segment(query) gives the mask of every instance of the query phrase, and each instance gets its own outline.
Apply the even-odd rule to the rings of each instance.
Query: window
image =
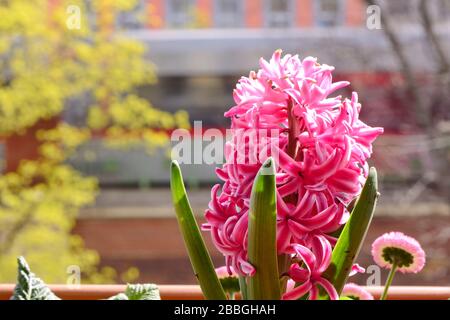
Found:
[[[439,18],[443,21],[447,21],[448,23],[448,20],[446,20],[450,18],[450,0],[442,0],[438,1],[437,9],[439,13]]]
[[[265,22],[266,27],[277,28],[281,28],[292,27],[294,24],[295,11],[294,8],[294,0],[265,0],[264,4],[264,8]]]
[[[386,5],[386,8],[389,12],[389,14],[394,15],[406,15],[410,13],[412,9],[412,1],[410,0],[398,0],[394,1],[385,1]]]
[[[165,89],[164,90],[165,94],[169,96],[179,94],[177,95],[181,95],[185,94],[187,87],[187,79],[186,77],[178,76],[174,76],[170,77],[165,77],[160,79],[161,86]]]
[[[86,14],[86,20],[88,24],[88,27],[93,29],[96,30],[97,26],[97,18],[98,18],[96,13],[91,2],[87,1],[86,0],[84,4],[86,7],[85,6]]]
[[[330,27],[331,26],[336,26],[342,24],[343,20],[343,0],[319,0],[314,2],[315,4],[315,20],[317,25],[322,26]]]
[[[385,6],[382,6],[383,10],[387,10],[388,14],[394,19],[398,22],[414,22],[417,17],[418,0],[394,0],[396,1],[388,0],[384,0],[380,3]]]
[[[227,28],[234,28],[243,26],[244,16],[244,12],[243,7],[244,1],[240,0],[215,0],[214,3],[214,24],[216,27]]]
[[[167,6],[166,8],[168,25],[171,27],[186,27],[193,22],[194,14],[193,10],[195,9],[195,0],[167,0]]]
[[[137,0],[135,6],[130,10],[120,12],[117,18],[117,22],[119,29],[138,29],[144,27],[146,10],[145,11],[146,0]]]

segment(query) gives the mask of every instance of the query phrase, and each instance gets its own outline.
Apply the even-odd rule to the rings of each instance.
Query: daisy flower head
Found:
[[[216,268],[215,271],[224,290],[227,294],[228,297],[234,299],[235,292],[236,293],[240,291],[240,287],[238,277],[232,266],[222,266],[222,267]]]
[[[238,276],[234,270],[233,267],[223,266],[215,269],[215,271],[219,279],[221,279],[231,277],[236,277]]]
[[[403,273],[417,273],[421,271],[425,264],[425,253],[418,241],[400,232],[390,232],[384,234],[376,239],[373,243],[371,252],[375,262],[380,266],[389,269],[394,265],[396,266],[397,270]]]
[[[341,294],[341,297],[346,297],[350,298],[354,300],[374,300],[374,297],[368,291],[364,289],[360,286],[353,283],[349,283],[345,285]]]

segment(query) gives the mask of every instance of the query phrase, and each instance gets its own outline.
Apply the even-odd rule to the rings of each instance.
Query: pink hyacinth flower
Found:
[[[269,61],[260,58],[260,69],[240,79],[233,93],[235,105],[224,114],[231,120],[232,137],[227,142],[225,148],[226,163],[215,172],[224,184],[214,186],[211,193],[211,200],[205,214],[207,220],[202,229],[209,231],[216,247],[225,257],[226,265],[241,276],[252,276],[256,270],[248,261],[247,250],[248,217],[251,189],[256,175],[263,162],[271,155],[276,161],[277,222],[277,254],[295,254],[308,256],[307,249],[315,258],[318,265],[311,264],[309,281],[304,281],[304,287],[311,291],[310,297],[315,297],[317,285],[328,286],[325,279],[318,276],[317,269],[322,269],[328,259],[311,245],[319,239],[331,248],[337,241],[331,234],[345,224],[350,214],[347,209],[348,204],[359,195],[368,173],[367,160],[372,152],[372,143],[384,129],[370,127],[359,119],[361,107],[356,92],[348,99],[335,95],[336,91],[349,85],[347,81],[333,82],[334,67],[318,63],[316,58],[308,57],[302,60],[296,55],[282,55],[282,51],[277,49]]]
[[[293,249],[297,257],[301,259],[302,265],[296,263],[291,266],[289,272],[289,277],[299,285],[286,292],[283,296],[283,300],[289,300],[298,299],[309,292],[309,299],[314,300],[318,299],[319,293],[319,286],[325,290],[332,300],[336,300],[339,299],[337,292],[331,283],[326,279],[322,277],[322,273],[328,268],[331,260],[331,246],[327,240],[321,236],[317,236],[312,241],[312,250],[300,244],[293,245]]]
[[[358,264],[353,264],[350,272],[349,275],[350,276],[356,275],[358,273],[365,273],[366,270]]]

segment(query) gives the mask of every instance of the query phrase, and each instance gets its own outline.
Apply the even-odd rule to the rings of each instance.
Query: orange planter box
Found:
[[[50,285],[51,290],[58,296],[63,299],[70,300],[88,300],[105,299],[125,290],[125,285],[83,285],[76,287],[72,287],[65,285]],[[392,286],[389,291],[389,300],[446,300],[450,298],[450,287],[436,287],[414,286]],[[195,285],[159,285],[160,292],[162,300],[202,300],[203,296],[199,286]],[[14,284],[0,284],[0,300],[8,300],[12,294]],[[375,299],[379,299],[383,289],[381,286],[371,286],[365,288],[374,295]]]

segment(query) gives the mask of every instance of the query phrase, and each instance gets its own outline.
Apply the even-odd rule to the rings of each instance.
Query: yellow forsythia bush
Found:
[[[120,276],[111,268],[98,269],[99,257],[95,251],[86,249],[80,236],[71,234],[80,208],[93,203],[98,192],[98,184],[96,178],[84,176],[66,163],[67,158],[82,144],[89,140],[93,131],[100,130],[105,134],[105,139],[109,145],[120,146],[143,141],[150,149],[165,145],[168,139],[165,129],[190,126],[186,112],[172,114],[159,110],[137,95],[136,88],[154,83],[156,79],[153,66],[144,59],[145,48],[141,43],[125,38],[114,32],[114,17],[121,11],[133,8],[133,1],[93,0],[89,1],[41,0],[0,1],[0,135],[4,140],[13,135],[21,134],[42,119],[60,118],[59,125],[53,129],[38,131],[37,136],[40,142],[38,159],[23,159],[16,171],[3,173],[0,179],[0,282],[14,282],[16,275],[16,256],[24,255],[37,273],[46,281],[64,283],[68,277],[68,266],[79,266],[84,282],[113,282]],[[70,108],[83,108],[89,109],[84,123],[75,125],[64,122],[64,114]],[[79,28],[68,28],[69,19],[78,18],[68,11],[69,5],[79,8]],[[133,267],[123,275],[122,280],[131,281],[138,276],[138,271]]]

